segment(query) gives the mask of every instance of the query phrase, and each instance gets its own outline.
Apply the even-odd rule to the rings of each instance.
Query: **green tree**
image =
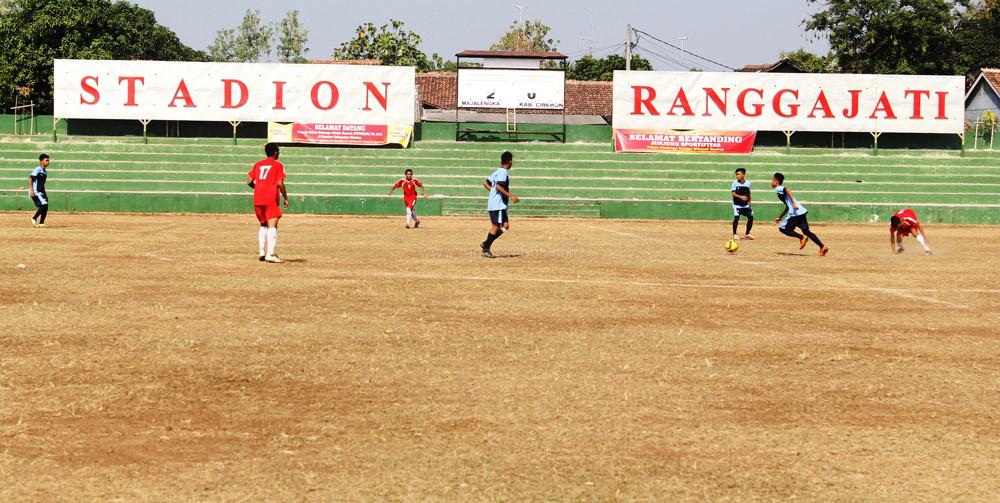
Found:
[[[963,20],[958,33],[958,38],[963,54],[964,72],[968,74],[977,74],[981,68],[1000,68],[1000,4],[995,0],[988,0],[981,3],[977,8],[969,10]]]
[[[621,55],[614,54],[598,60],[592,56],[584,56],[569,65],[567,72],[567,78],[573,80],[598,81],[612,81],[614,70],[626,70],[626,58]],[[648,60],[637,55],[633,55],[631,67],[633,70],[646,71],[652,70],[652,65]]]
[[[806,0],[811,4],[819,3],[824,7],[805,21],[806,29],[829,39],[832,56],[841,70],[850,73],[947,74],[960,73],[963,65],[956,32],[964,11],[969,8],[970,0]]]
[[[299,10],[292,10],[286,14],[286,16],[279,24],[277,53],[279,61],[285,63],[305,63],[309,61],[304,55],[310,50],[305,46],[308,42],[308,31],[299,23]]]
[[[13,0],[4,3],[6,9],[0,15],[0,39],[5,44],[0,54],[0,105],[5,109],[12,106],[17,89],[29,90],[28,98],[38,106],[37,113],[52,113],[54,59],[102,59],[182,61],[205,61],[206,55],[183,44],[171,30],[157,23],[154,14],[129,2],[104,0]]]
[[[271,55],[271,42],[274,32],[273,26],[262,22],[260,11],[247,9],[239,27],[235,29],[222,29],[218,31],[214,43],[209,46],[209,52],[213,61],[228,62],[260,62]]]
[[[550,27],[537,19],[533,21],[513,22],[509,29],[496,43],[492,45],[491,50],[546,52],[555,51],[559,41],[549,38]]]
[[[783,52],[779,53],[779,59],[787,59],[800,68],[812,73],[836,73],[837,69],[830,57],[818,55],[801,48],[795,51]]]
[[[357,28],[357,37],[340,45],[333,53],[333,58],[348,60],[371,59],[379,60],[383,65],[398,66],[415,66],[420,71],[428,71],[434,67],[426,54],[419,49],[421,37],[413,32],[405,30],[403,21],[390,20],[390,24],[384,25],[377,29],[373,23],[366,23]]]

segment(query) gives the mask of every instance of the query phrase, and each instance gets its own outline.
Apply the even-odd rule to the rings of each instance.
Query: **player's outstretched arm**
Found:
[[[289,206],[289,201],[285,185],[283,180],[279,180],[277,186],[283,199],[283,205],[286,210]]]
[[[34,197],[35,195],[33,187],[34,185],[34,178],[36,177],[29,177],[28,182],[28,189],[29,197]]]
[[[794,196],[791,190],[786,188],[784,192],[788,195],[786,196],[791,200],[793,209],[798,210],[799,208],[799,204],[798,206],[797,200]],[[786,206],[786,212],[787,210],[787,204]]]
[[[779,216],[775,219],[775,223],[780,223],[781,221],[785,216],[788,212],[788,209],[787,204],[783,209]]]
[[[513,202],[517,202],[519,201],[519,197],[510,193],[500,185],[498,183],[497,188],[497,190],[506,197],[510,198]]]
[[[255,188],[255,182],[253,178],[248,176],[247,185],[251,188]]]
[[[899,253],[896,246],[896,233],[890,229],[889,233],[890,243],[890,248],[893,254],[898,253]]]
[[[388,192],[388,196],[391,196],[393,193],[395,189],[395,187],[392,187]]]
[[[492,187],[491,183],[488,180],[483,182],[483,187],[488,191],[492,189]]]

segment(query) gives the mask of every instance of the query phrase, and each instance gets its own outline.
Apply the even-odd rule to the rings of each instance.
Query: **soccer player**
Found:
[[[513,155],[508,150],[501,155],[501,166],[488,177],[482,186],[489,191],[488,204],[488,211],[491,222],[491,228],[485,241],[481,243],[482,257],[494,258],[491,249],[493,242],[509,229],[509,221],[507,213],[508,201],[518,202],[519,198],[509,192],[509,171],[512,167]]]
[[[752,240],[755,238],[750,234],[754,221],[753,212],[751,206],[751,183],[745,179],[746,171],[743,167],[735,170],[736,180],[732,183],[731,190],[733,201],[734,218],[732,224],[733,240],[738,240],[738,225],[741,215],[747,217],[745,239]]]
[[[274,263],[282,263],[275,253],[278,221],[282,216],[282,211],[278,204],[278,196],[280,192],[285,210],[290,206],[284,182],[286,176],[283,164],[278,161],[281,149],[274,143],[267,143],[264,148],[267,158],[257,162],[249,172],[247,185],[254,189],[253,203],[256,215],[260,224],[259,235],[259,260]]]
[[[809,230],[806,207],[800,204],[794,196],[791,190],[783,185],[785,177],[782,173],[774,173],[771,184],[780,201],[786,206],[775,222],[779,224],[779,229],[783,234],[799,239],[800,250],[805,248],[810,239],[820,248],[819,256],[825,256],[830,249],[823,244],[817,236]],[[801,229],[803,234],[796,233],[795,228]]]
[[[930,255],[932,252],[928,245],[924,231],[915,213],[912,209],[907,208],[898,211],[891,217],[889,230],[890,234],[890,245],[896,254],[904,251],[902,243],[903,237],[913,234],[918,243],[924,248],[925,254]]]
[[[44,153],[39,156],[39,164],[31,173],[29,177],[29,195],[37,209],[34,215],[31,219],[31,224],[35,227],[46,227],[45,221],[47,214],[49,204],[45,185],[47,177],[47,171],[50,161],[50,157]]]
[[[404,196],[404,202],[406,214],[406,228],[410,229],[411,219],[413,223],[413,228],[418,228],[421,223],[415,212],[414,206],[417,199],[416,187],[420,187],[423,197],[426,197],[426,191],[422,183],[417,179],[413,178],[413,171],[407,168],[404,173],[405,178],[397,181],[387,194],[391,196],[396,189],[402,187]]]

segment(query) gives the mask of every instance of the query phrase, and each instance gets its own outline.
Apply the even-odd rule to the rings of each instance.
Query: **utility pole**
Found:
[[[681,58],[682,65],[685,67],[685,71],[689,70],[686,60],[684,46],[685,41],[689,40],[689,37],[683,36],[675,39],[680,42]]]
[[[523,22],[523,15],[525,7],[526,6],[520,5],[516,6],[516,7],[519,11],[519,22],[518,20],[519,25],[524,23]]]
[[[631,25],[627,23],[626,28],[626,41],[625,48],[626,52],[625,56],[626,62],[626,71],[631,71],[632,50],[633,30]]]

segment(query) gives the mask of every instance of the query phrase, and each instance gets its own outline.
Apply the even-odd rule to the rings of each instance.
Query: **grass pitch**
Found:
[[[514,211],[513,230],[494,245],[498,260],[480,259],[477,247],[487,231],[486,219],[426,218],[420,230],[404,230],[402,219],[288,215],[281,224],[278,254],[291,262],[277,266],[256,261],[256,225],[251,215],[50,215],[50,229],[32,229],[27,214],[0,214],[4,236],[0,275],[0,500],[97,500],[566,499],[729,500],[797,498],[811,500],[990,500],[1000,493],[1000,307],[998,227],[928,227],[935,255],[926,258],[911,239],[904,255],[890,255],[885,225],[813,225],[832,253],[821,259],[812,245],[803,252],[762,217],[753,242],[743,241],[737,255],[724,253],[729,223],[519,219]]]

